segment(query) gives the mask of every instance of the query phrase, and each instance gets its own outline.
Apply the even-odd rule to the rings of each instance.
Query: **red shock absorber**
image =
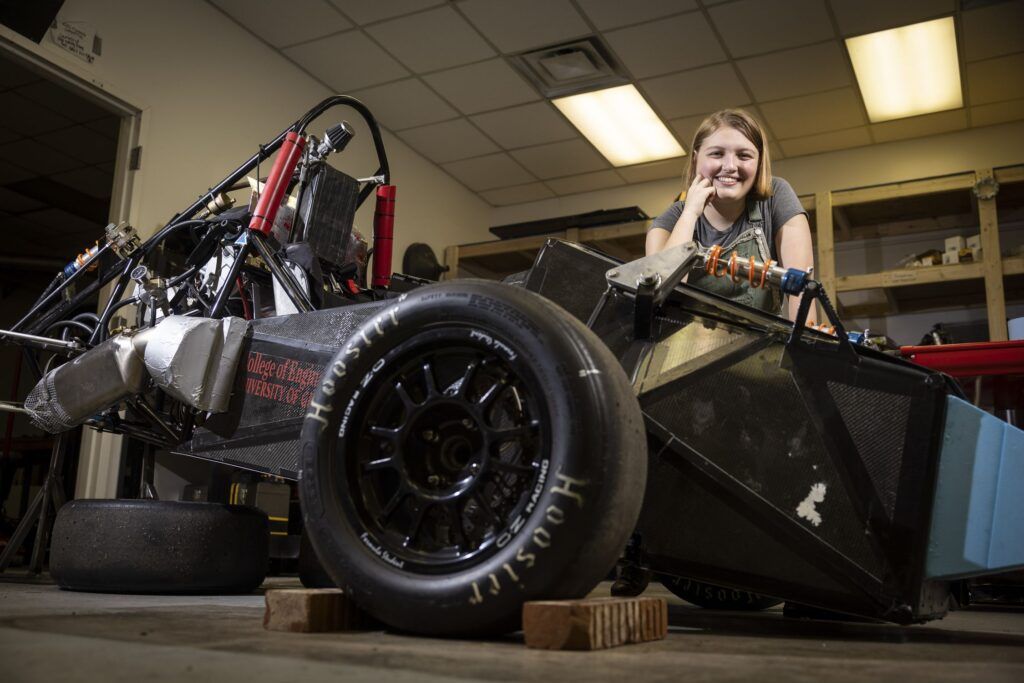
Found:
[[[382,185],[376,189],[376,204],[374,217],[373,240],[373,266],[371,283],[373,287],[388,287],[390,283],[390,276],[392,272],[392,256],[396,187],[392,185]]]
[[[258,231],[269,237],[285,192],[305,146],[305,139],[293,131],[289,131],[286,135],[273,165],[250,222],[249,229]]]

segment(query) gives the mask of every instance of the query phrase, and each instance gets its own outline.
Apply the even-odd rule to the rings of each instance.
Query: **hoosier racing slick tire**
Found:
[[[214,503],[143,500],[74,500],[63,506],[54,521],[50,559],[50,573],[59,586],[67,590],[118,593],[186,594],[193,593],[245,593],[255,589],[265,580],[268,564],[269,524],[265,513],[254,507]]]
[[[519,628],[522,604],[528,600],[583,597],[599,583],[615,563],[637,521],[646,481],[646,438],[641,413],[629,381],[616,359],[595,335],[553,303],[520,288],[484,281],[457,281],[416,289],[366,322],[332,359],[309,407],[303,427],[299,488],[306,530],[328,574],[365,610],[392,628],[431,635],[498,633]]]
[[[708,609],[732,610],[737,611],[759,611],[779,605],[783,602],[775,598],[744,590],[728,588],[681,577],[663,577],[660,582],[671,592],[678,597],[697,606]]]

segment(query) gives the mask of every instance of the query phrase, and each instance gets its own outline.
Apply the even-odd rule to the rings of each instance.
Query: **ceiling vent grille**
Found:
[[[552,98],[625,84],[629,82],[612,58],[610,53],[596,37],[591,37],[532,51],[511,57],[512,61],[519,71],[531,81],[545,97]]]

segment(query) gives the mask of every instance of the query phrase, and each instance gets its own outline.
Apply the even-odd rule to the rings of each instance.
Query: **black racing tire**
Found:
[[[313,398],[303,426],[299,488],[306,529],[327,572],[364,610],[394,629],[433,635],[501,633],[519,628],[523,603],[528,600],[583,597],[599,583],[616,562],[638,518],[646,480],[647,446],[642,416],[627,376],[609,350],[594,334],[556,305],[524,289],[487,281],[462,280],[419,288],[366,322],[335,356]]]
[[[661,584],[678,597],[697,606],[708,609],[743,611],[761,611],[778,605],[783,602],[775,598],[744,590],[729,588],[681,577],[666,577],[661,578]]]
[[[301,584],[306,588],[335,588],[336,585],[324,568],[318,557],[309,539],[308,533],[303,533],[300,542],[298,560],[298,573]]]
[[[214,503],[141,500],[74,500],[64,505],[55,518],[51,544],[50,573],[59,586],[67,590],[118,593],[185,594],[195,593],[243,593],[253,591],[264,581],[268,566],[269,523],[265,512],[253,507]]]

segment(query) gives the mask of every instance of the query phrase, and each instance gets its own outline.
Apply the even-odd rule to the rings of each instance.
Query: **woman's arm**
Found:
[[[813,268],[813,251],[809,225],[806,215],[801,213],[792,217],[777,231],[775,236],[776,250],[780,258],[780,266],[787,268],[794,268],[811,272]],[[800,298],[796,296],[787,296],[786,316],[791,320],[795,320],[797,313]],[[817,319],[816,308],[812,307],[808,314],[807,324],[816,323]]]
[[[693,241],[696,223],[708,202],[715,196],[715,191],[710,181],[698,175],[687,191],[686,198],[681,214],[670,232],[661,228],[653,228],[648,232],[645,244],[645,254],[650,255],[672,247]]]

